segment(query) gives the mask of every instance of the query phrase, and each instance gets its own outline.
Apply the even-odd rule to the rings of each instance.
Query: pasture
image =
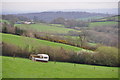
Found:
[[[43,32],[52,33],[68,33],[70,31],[76,31],[78,30],[71,29],[60,27],[56,27],[56,25],[59,26],[60,25],[55,24],[57,25],[54,24],[54,25],[50,25],[39,23],[35,24],[28,24],[30,25],[26,24],[15,24],[15,26],[21,28],[21,29],[30,30],[35,30],[39,32]]]
[[[5,78],[118,78],[118,68],[116,67],[112,67],[96,66],[92,65],[78,64],[69,63],[59,62],[53,63],[55,62],[49,61],[48,63],[36,62],[32,61],[28,59],[20,58],[7,57],[3,56],[2,58],[3,60],[3,69],[2,73],[3,73],[2,77]]]
[[[7,20],[0,19],[0,22],[5,22],[9,24],[10,22]]]
[[[89,27],[96,27],[103,26],[107,26],[117,24],[119,23],[111,21],[107,21],[105,22],[93,22],[89,24]]]
[[[2,77],[2,57],[0,55],[0,80]]]
[[[76,19],[79,21],[79,20],[86,21],[93,19],[99,19],[104,17],[98,16],[90,16],[92,17],[80,18]]]
[[[2,41],[7,43],[14,44],[18,46],[23,48],[27,46],[25,45],[29,45],[31,47],[36,47],[40,45],[41,46],[49,46],[54,48],[59,47],[57,48],[62,47],[67,50],[80,51],[82,48],[77,47],[64,44],[52,42],[44,40],[43,40],[32,38],[21,36],[20,36],[9,34],[0,33],[0,37],[2,34]]]

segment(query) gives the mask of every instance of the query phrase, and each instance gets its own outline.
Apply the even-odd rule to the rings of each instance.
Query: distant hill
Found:
[[[19,16],[23,16],[31,19],[35,19],[44,21],[49,22],[56,18],[61,17],[65,18],[66,19],[77,19],[91,17],[96,17],[94,16],[101,17],[106,17],[111,16],[111,15],[99,13],[95,13],[83,12],[65,12],[60,11],[56,12],[46,12],[34,13],[30,13],[20,14],[16,14]]]
[[[96,13],[102,13],[107,14],[105,13],[110,14],[112,14],[117,15],[118,13],[118,11],[120,8],[107,8],[103,9],[65,9],[61,11],[74,11],[75,12],[76,11],[83,12]]]

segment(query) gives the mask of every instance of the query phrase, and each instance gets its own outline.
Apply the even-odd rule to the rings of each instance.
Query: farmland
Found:
[[[96,20],[99,21],[119,21],[120,16],[118,15],[114,15],[116,16],[106,17]]]
[[[19,27],[26,30],[35,30],[41,32],[55,33],[68,33],[70,31],[77,31],[73,29],[64,28],[60,27],[56,27],[56,25],[51,25],[51,26],[46,24],[40,23],[36,24],[29,24],[31,25],[23,24],[16,24],[15,26]],[[57,24],[57,26],[58,26],[58,25]]]
[[[93,19],[99,19],[104,17],[98,16],[94,16],[92,17],[80,18],[76,20],[80,20],[87,21]]]
[[[46,46],[50,46],[54,48],[55,47],[63,47],[65,49],[69,50],[80,51],[82,48],[72,46],[64,44],[52,42],[38,39],[25,37],[21,36],[19,36],[8,34],[0,33],[1,36],[2,34],[2,38],[3,42],[10,43],[10,44],[14,44],[20,47],[24,47],[28,44],[30,44],[30,46],[35,46],[33,47],[41,45]],[[37,45],[36,46],[36,44],[37,44]]]
[[[2,77],[2,65],[0,65],[0,80]],[[2,57],[0,55],[0,64],[2,64]]]
[[[81,64],[75,64],[75,67],[73,63],[68,63],[58,62],[55,64],[54,62],[50,61],[48,63],[34,62],[30,60],[21,58],[15,58],[2,56],[4,57],[2,57],[3,61],[3,78],[118,78],[118,68],[116,67],[111,67],[97,66]]]
[[[118,34],[120,29],[117,24],[118,24],[120,16],[116,13],[117,9],[114,9],[110,6],[101,6],[107,4],[114,5],[118,3],[104,3],[106,4],[98,3],[81,3],[75,2],[71,3],[67,2],[62,2],[58,3],[56,2],[50,3],[40,2],[35,2],[29,3],[28,1],[24,3],[12,2],[8,3],[4,2],[3,7],[0,19],[1,28],[0,35],[0,50],[2,54],[0,56],[0,64],[2,64],[0,67],[0,78],[5,79],[11,80],[26,79],[36,80],[36,79],[40,80],[45,79],[62,79],[64,80],[72,78],[85,80],[84,79],[98,80],[109,79],[115,80],[113,79],[119,79],[119,56],[118,57],[119,45]],[[43,61],[38,63],[38,60]]]
[[[107,22],[91,22],[89,25],[89,27],[96,27],[103,26],[107,26],[117,24],[117,22],[109,21],[105,21]]]
[[[5,22],[9,24],[10,22],[8,20],[4,20],[0,19],[0,22]]]

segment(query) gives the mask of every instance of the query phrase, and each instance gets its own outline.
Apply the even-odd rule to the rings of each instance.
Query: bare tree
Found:
[[[81,30],[81,33],[80,31],[79,35],[80,47],[86,46],[85,45],[87,42],[87,31],[85,30]]]

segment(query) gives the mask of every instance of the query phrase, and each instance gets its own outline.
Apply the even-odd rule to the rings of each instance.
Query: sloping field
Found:
[[[105,22],[94,22],[90,23],[89,27],[96,27],[103,26],[107,26],[117,24],[119,23],[111,21],[107,21]]]
[[[36,47],[40,45],[43,46],[50,46],[54,48],[55,47],[63,47],[65,49],[69,50],[80,51],[82,48],[72,46],[64,44],[52,42],[38,39],[26,37],[20,36],[9,34],[0,33],[0,37],[2,34],[2,41],[7,43],[14,44],[20,47],[24,47],[29,44],[31,46]]]
[[[101,16],[93,16],[84,18],[79,18],[76,20],[80,20],[87,21],[91,19],[99,19],[104,17]]]
[[[2,57],[0,55],[0,80],[2,77]],[[0,48],[1,48],[1,47],[0,46]]]
[[[6,20],[0,19],[0,22],[5,22],[9,24],[10,22]]]
[[[55,33],[68,33],[70,31],[77,31],[73,29],[64,28],[60,27],[57,27],[53,25],[49,26],[51,25],[41,24],[43,23],[39,24],[41,23],[37,24],[28,24],[30,25],[26,24],[16,24],[15,26],[22,28],[22,29],[31,30],[31,29],[34,30],[41,32]]]
[[[50,61],[47,63],[38,62],[34,62],[30,60],[21,58],[15,58],[15,59],[11,57],[7,57],[3,56],[2,59],[3,57],[3,69],[2,74],[3,72],[3,78],[117,78],[118,76],[118,68],[112,67],[96,66],[90,65],[76,64],[75,67],[73,63],[56,62],[56,65],[55,63]]]
[[[106,17],[96,20],[99,21],[119,21],[120,16],[119,15],[115,15],[115,16]]]

